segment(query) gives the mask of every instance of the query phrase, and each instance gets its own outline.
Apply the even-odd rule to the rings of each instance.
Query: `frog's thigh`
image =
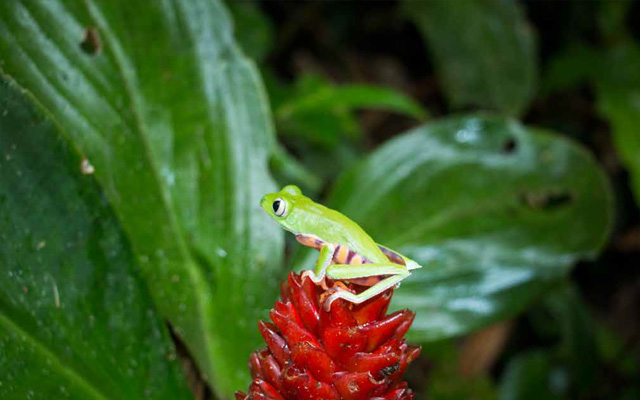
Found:
[[[388,263],[390,264],[359,264],[355,265],[347,264],[337,264],[329,265],[326,271],[327,275],[331,278],[340,280],[347,279],[361,278],[373,276],[398,275],[408,273],[408,270],[404,266]]]

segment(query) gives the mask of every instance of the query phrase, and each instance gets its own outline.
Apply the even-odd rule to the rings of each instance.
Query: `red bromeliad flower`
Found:
[[[309,279],[302,281],[300,275],[291,273],[281,288],[281,301],[277,301],[269,316],[274,323],[259,321],[259,329],[268,347],[252,354],[248,363],[254,380],[249,388],[249,393],[236,392],[236,400],[302,400],[329,399],[362,400],[368,399],[407,400],[413,399],[414,394],[401,379],[405,369],[420,353],[420,347],[407,345],[403,338],[414,318],[414,314],[407,309],[386,315],[393,290],[389,290],[359,305],[354,305],[341,299],[332,303],[330,312],[324,311],[322,304],[323,288],[315,286]],[[349,288],[356,291],[363,288],[351,284]]]

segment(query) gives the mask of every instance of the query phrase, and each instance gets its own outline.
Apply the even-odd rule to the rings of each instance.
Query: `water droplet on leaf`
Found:
[[[81,169],[81,173],[87,175],[92,174],[95,172],[95,168],[93,166],[88,160],[87,158],[83,158],[80,168]]]

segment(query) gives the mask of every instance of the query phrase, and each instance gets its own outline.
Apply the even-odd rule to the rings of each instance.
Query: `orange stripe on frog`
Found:
[[[349,254],[349,249],[344,246],[340,245],[338,245],[334,253],[333,260],[334,260],[336,264],[345,264],[347,260],[347,258]]]
[[[319,237],[312,235],[298,234],[295,236],[297,241],[301,244],[308,247],[314,248],[320,250],[324,244],[324,240],[323,242]]]

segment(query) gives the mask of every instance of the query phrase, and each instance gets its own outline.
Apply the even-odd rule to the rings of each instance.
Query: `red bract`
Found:
[[[381,294],[360,305],[354,305],[341,299],[333,302],[330,313],[323,310],[321,302],[322,288],[316,286],[309,280],[302,281],[300,275],[291,273],[281,288],[281,300],[276,303],[270,314],[273,323],[260,321],[259,329],[268,347],[252,354],[249,363],[253,379],[248,394],[236,392],[236,400],[305,400],[326,399],[363,400],[368,399],[409,400],[415,396],[402,379],[406,366],[420,354],[420,347],[407,345],[403,337],[414,319],[412,311],[405,310],[386,315],[393,289]],[[352,285],[351,290],[363,289]]]

